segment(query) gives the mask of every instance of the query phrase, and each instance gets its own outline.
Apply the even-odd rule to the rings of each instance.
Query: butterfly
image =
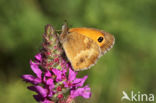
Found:
[[[102,30],[100,30],[93,28],[79,27],[81,28],[72,28],[68,29],[68,27],[66,23],[62,26],[62,32],[59,38],[66,55],[72,66],[72,67],[75,71],[79,71],[88,69],[95,64],[96,64],[96,62],[99,58],[100,57],[112,48],[115,42],[115,40],[114,36],[109,33],[106,32]]]

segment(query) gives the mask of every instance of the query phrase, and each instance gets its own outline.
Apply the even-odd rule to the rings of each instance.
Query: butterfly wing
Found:
[[[96,42],[100,47],[101,49],[101,55],[103,55],[104,54],[112,48],[114,44],[115,40],[114,36],[108,33],[101,30],[100,30],[93,28],[72,28],[68,30],[70,31],[68,32],[76,32],[80,34],[84,35],[89,38]],[[100,37],[104,38],[102,42],[99,42],[98,39]]]
[[[101,32],[103,33],[105,41],[100,47],[101,49],[101,53],[102,55],[106,53],[108,51],[114,46],[115,40],[114,36],[106,32],[102,31]]]
[[[84,70],[90,68],[94,63],[95,65],[96,61],[100,55],[101,53],[100,48],[96,42],[89,38],[76,32],[72,32],[68,34],[67,34],[64,39],[62,43],[64,50],[66,54],[66,55],[71,63],[72,66],[75,71],[77,71]]]

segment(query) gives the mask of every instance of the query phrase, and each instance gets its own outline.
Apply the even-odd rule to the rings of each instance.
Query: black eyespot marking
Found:
[[[102,42],[103,41],[103,37],[99,37],[98,40],[98,42]]]

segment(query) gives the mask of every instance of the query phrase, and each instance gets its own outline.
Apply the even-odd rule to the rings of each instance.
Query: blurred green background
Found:
[[[156,97],[156,0],[0,0],[0,103],[36,103],[32,96],[33,92],[26,89],[27,84],[21,80],[20,75],[27,73],[27,74],[32,72],[29,66],[29,60],[32,59],[35,54],[38,53],[41,47],[42,39],[42,35],[44,32],[44,26],[47,24],[52,24],[56,29],[60,29],[66,19],[71,27],[91,27],[101,29],[111,33],[115,36],[116,42],[113,49],[102,57],[99,60],[95,66],[91,69],[80,73],[83,75],[87,73],[89,76],[87,83],[91,86],[92,90],[92,95],[91,99],[87,100],[81,99],[83,98],[78,98],[77,103],[83,102],[84,103],[127,103],[127,101],[121,101],[122,93],[123,90],[127,92],[129,96],[132,90],[137,93],[139,91],[145,94],[153,93]]]

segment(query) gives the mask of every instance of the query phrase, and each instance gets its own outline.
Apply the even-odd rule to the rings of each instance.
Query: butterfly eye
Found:
[[[99,37],[98,40],[98,42],[102,42],[103,41],[103,37]]]

